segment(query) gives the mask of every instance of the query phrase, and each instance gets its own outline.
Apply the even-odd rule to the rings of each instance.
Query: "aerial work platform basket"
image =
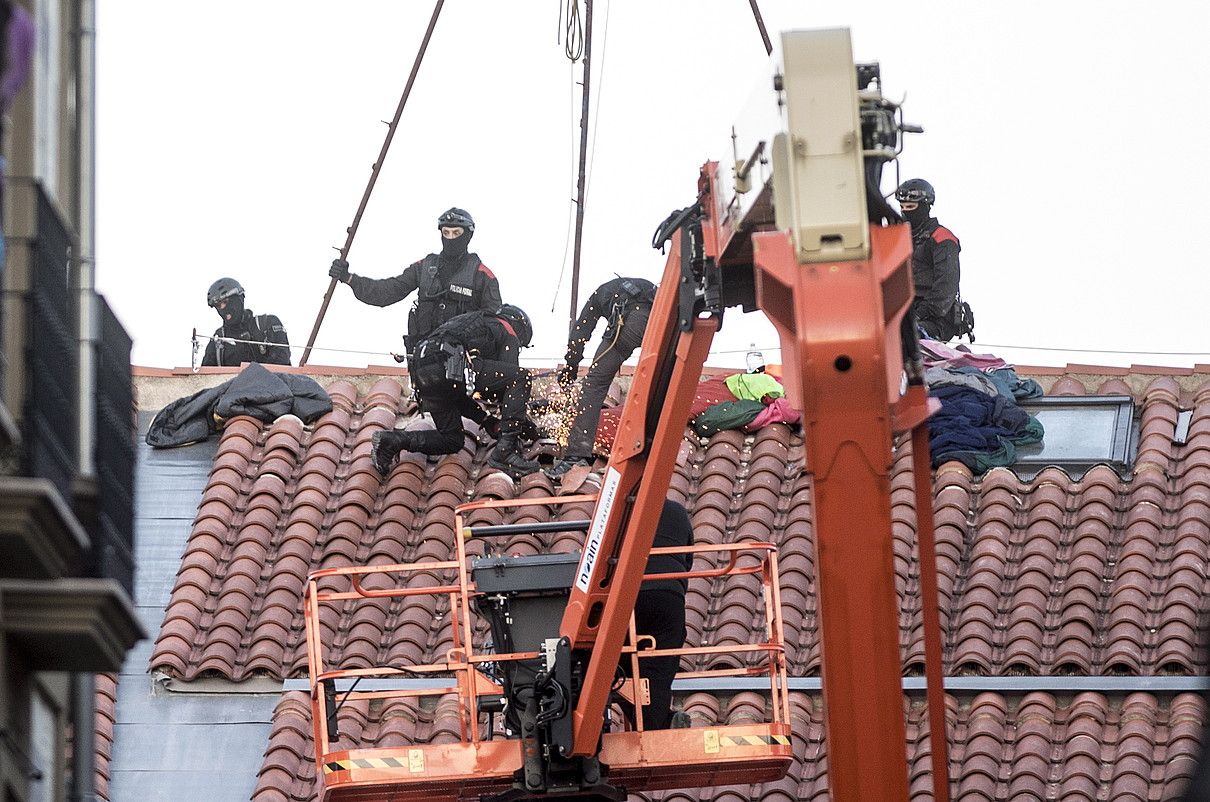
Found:
[[[517,786],[527,768],[522,739],[505,727],[509,698],[543,660],[543,640],[558,638],[560,618],[579,558],[573,554],[489,555],[491,538],[541,533],[584,531],[590,522],[581,520],[467,526],[464,518],[473,514],[504,521],[525,507],[585,504],[594,495],[475,502],[456,508],[456,542],[449,560],[327,569],[312,573],[306,587],[305,610],[315,754],[321,802],[383,802],[551,799],[564,795],[586,800],[614,798],[609,793],[766,782],[784,777],[792,761],[790,716],[775,545],[759,542],[653,549],[652,553],[692,553],[696,570],[658,577],[721,580],[742,577],[759,586],[765,627],[761,642],[657,650],[631,627],[621,658],[630,667],[630,677],[618,677],[617,694],[627,701],[645,698],[644,659],[674,654],[724,666],[677,674],[680,679],[768,678],[767,721],[661,730],[643,729],[642,704],[634,705],[634,726],[619,716],[603,722],[599,753],[602,796],[590,792],[529,794]],[[436,663],[343,668],[329,665],[330,644],[324,642],[335,616],[352,615],[359,605],[417,605],[422,597],[444,599],[436,609],[448,608],[452,647]],[[382,747],[341,744],[337,713],[342,705],[361,699],[380,706],[403,698],[420,707],[457,704],[458,740]]]

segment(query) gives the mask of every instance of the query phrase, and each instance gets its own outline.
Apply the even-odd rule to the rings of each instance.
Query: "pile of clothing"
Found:
[[[726,429],[740,429],[746,432],[752,432],[776,422],[798,423],[801,418],[800,413],[791,407],[785,397],[784,388],[776,378],[766,372],[733,374],[722,380],[731,398],[716,400],[701,411],[697,411],[702,396],[700,389],[690,414],[693,427],[699,436],[708,437]]]
[[[773,375],[762,372],[753,372],[712,378],[699,383],[690,409],[688,421],[699,436],[708,437],[722,430],[735,429],[752,432],[776,422],[796,424],[801,420],[801,414],[791,407],[785,396],[784,388]],[[610,452],[620,422],[622,405],[603,408],[594,442],[595,453],[606,455]]]
[[[1016,460],[1018,447],[1042,442],[1044,431],[1039,421],[1019,406],[1020,401],[1041,396],[1044,392],[1035,380],[1022,378],[1003,360],[988,354],[972,354],[935,341],[923,340],[921,344],[926,368],[925,379],[930,396],[940,399],[942,409],[928,420],[932,466],[955,460],[962,462],[977,476],[994,467],[1012,465]]]

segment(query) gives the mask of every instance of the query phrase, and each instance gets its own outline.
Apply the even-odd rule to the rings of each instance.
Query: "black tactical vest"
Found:
[[[441,325],[456,316],[479,308],[480,299],[476,296],[475,285],[481,261],[476,253],[468,253],[453,274],[444,279],[438,272],[438,255],[430,254],[421,263],[417,299],[408,315],[409,349]]]

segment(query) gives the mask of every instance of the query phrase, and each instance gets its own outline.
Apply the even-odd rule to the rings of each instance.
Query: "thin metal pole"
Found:
[[[924,630],[926,688],[930,750],[935,802],[949,802],[948,749],[939,608],[940,602],[937,575],[931,466],[927,422],[921,422],[912,431],[912,450],[917,526],[918,560],[920,575],[920,592]],[[912,385],[908,392],[926,396],[924,385]]]
[[[393,118],[388,125],[388,130],[378,158],[372,166],[370,177],[351,225],[347,229],[346,242],[340,251],[340,258],[346,259],[350,250],[361,219],[377,180],[411,91],[445,0],[437,0],[432,15]],[[305,348],[299,362],[300,367],[305,366],[310,354],[319,330],[338,282],[336,278],[332,278],[323,300]]]
[[[590,63],[592,40],[592,0],[585,0],[585,27],[583,56],[582,105],[577,192],[576,220],[574,242],[569,319],[569,330],[574,325],[578,312],[579,281],[582,237],[585,206],[586,163],[589,129],[590,93]]]
[[[772,54],[772,44],[759,9],[758,7],[757,0],[749,0],[759,31],[767,53]]]

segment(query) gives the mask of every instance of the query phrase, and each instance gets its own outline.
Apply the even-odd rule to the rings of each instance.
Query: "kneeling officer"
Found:
[[[527,313],[512,304],[504,304],[497,312],[474,311],[461,314],[444,323],[417,344],[413,356],[414,372],[412,379],[422,410],[431,414],[436,430],[418,431],[384,430],[373,435],[372,455],[376,468],[385,476],[402,450],[432,455],[458,453],[464,444],[463,416],[482,426],[490,433],[499,422],[498,439],[487,463],[516,477],[536,471],[539,463],[525,459],[518,446],[530,392],[530,374],[519,366],[519,353],[532,339],[532,327]],[[475,395],[484,400],[498,400],[501,422],[494,421],[475,399]]]

